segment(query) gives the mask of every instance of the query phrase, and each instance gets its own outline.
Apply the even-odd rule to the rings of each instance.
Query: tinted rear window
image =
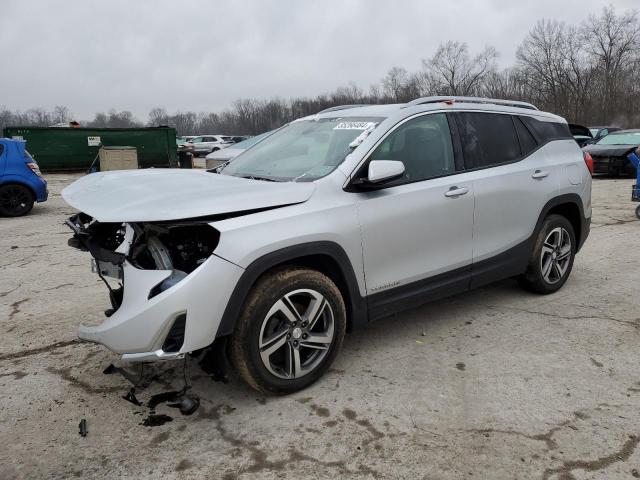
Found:
[[[538,145],[532,134],[524,124],[520,118],[514,116],[514,121],[516,128],[517,133],[519,138],[523,157],[528,155],[537,148]]]
[[[532,132],[538,143],[543,144],[551,140],[566,139],[573,139],[569,127],[566,123],[543,121],[527,116],[523,116],[522,119],[525,124]]]
[[[476,168],[493,166],[514,161],[521,157],[521,151],[513,121],[510,115],[502,114],[471,112],[463,112],[457,114],[462,146],[466,168]]]

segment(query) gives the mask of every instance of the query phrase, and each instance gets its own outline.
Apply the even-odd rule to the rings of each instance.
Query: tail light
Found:
[[[33,162],[28,162],[27,161],[26,166],[33,171],[36,175],[41,176],[41,173],[37,163]]]
[[[583,155],[585,163],[591,175],[593,175],[594,171],[594,165],[592,156],[588,153],[583,151]]]

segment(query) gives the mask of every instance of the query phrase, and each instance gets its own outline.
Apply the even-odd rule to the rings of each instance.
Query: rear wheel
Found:
[[[524,287],[537,293],[546,294],[556,292],[563,286],[570,274],[574,261],[576,245],[575,234],[572,225],[565,217],[553,214],[546,218],[538,234],[526,273],[519,278],[519,283]]]
[[[265,393],[280,394],[292,393],[308,386],[320,378],[333,361],[341,347],[346,328],[346,314],[343,300],[339,290],[329,278],[317,271],[298,268],[288,268],[271,273],[259,280],[250,293],[244,306],[230,344],[231,359],[242,378],[252,387]]]
[[[33,193],[26,187],[22,185],[12,184],[8,185],[0,186],[0,215],[15,217],[27,214],[33,207],[35,200]]]

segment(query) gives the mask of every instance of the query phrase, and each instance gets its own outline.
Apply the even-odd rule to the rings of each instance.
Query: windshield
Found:
[[[264,139],[259,145],[245,152],[224,168],[220,173],[235,176],[280,181],[311,181],[322,177],[332,172],[353,149],[348,145],[366,131],[371,131],[380,122],[381,118],[365,117],[351,117],[347,118],[312,119],[293,122]]]
[[[616,133],[607,135],[597,142],[598,145],[633,145],[640,144],[640,132],[633,132],[629,133]]]
[[[229,148],[238,149],[247,149],[251,147],[266,137],[270,135],[274,131],[270,131],[264,133],[239,142],[234,145],[234,146]]]

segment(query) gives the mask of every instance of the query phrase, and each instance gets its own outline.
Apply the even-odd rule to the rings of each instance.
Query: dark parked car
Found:
[[[590,129],[584,126],[576,124],[569,124],[569,128],[572,135],[580,147],[583,147],[593,142],[593,137],[592,133]]]
[[[620,130],[609,134],[597,141],[597,143],[584,147],[583,150],[591,155],[594,165],[594,173],[605,173],[616,176],[622,174],[629,174],[635,177],[637,171],[627,156],[632,152],[637,150],[640,146],[640,129],[634,129],[632,130]]]
[[[593,143],[595,143],[604,137],[611,133],[622,130],[622,127],[604,126],[590,126],[589,129],[593,138]]]
[[[0,215],[14,217],[25,215],[31,210],[35,202],[43,202],[47,200],[48,193],[46,181],[42,178],[38,165],[27,151],[25,141],[5,138],[0,138]]]

